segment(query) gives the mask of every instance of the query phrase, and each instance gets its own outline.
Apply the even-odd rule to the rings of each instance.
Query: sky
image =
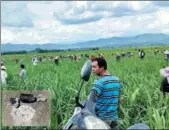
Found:
[[[62,43],[62,44],[69,43],[73,43],[85,41],[94,40],[101,38],[114,37],[122,37],[135,36],[139,34],[148,33],[162,33],[169,34],[169,1],[1,1],[1,43],[33,44]]]

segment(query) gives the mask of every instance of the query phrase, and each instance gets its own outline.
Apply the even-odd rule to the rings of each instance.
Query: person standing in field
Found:
[[[169,66],[167,67],[163,67],[165,68],[160,69],[160,74],[163,78],[161,82],[160,90],[163,94],[165,97],[166,93],[169,93]]]
[[[74,55],[74,60],[77,61],[77,57],[78,56]]]
[[[104,54],[102,52],[100,56],[102,58],[104,58]]]
[[[156,55],[157,55],[159,51],[156,49],[154,51],[155,56]]]
[[[54,59],[55,64],[58,65],[59,63],[59,57],[57,55]]]
[[[109,125],[113,129],[117,129],[118,123],[117,124],[118,116],[118,111],[120,103],[120,97],[121,85],[119,79],[116,77],[107,72],[107,63],[105,59],[103,58],[96,58],[92,60],[92,71],[95,75],[99,76],[99,78],[95,80],[94,84],[89,95],[89,100],[95,103],[96,104],[95,109],[96,116],[101,119]]]
[[[38,62],[37,56],[35,55],[32,59],[33,65],[36,66]]]
[[[1,81],[2,85],[6,85],[7,84],[7,80],[6,82],[8,76],[6,71],[6,67],[4,65],[2,66],[1,67]],[[2,63],[2,62],[1,61],[1,63]]]
[[[17,58],[15,60],[17,65],[19,63],[19,59]]]
[[[142,49],[140,53],[140,58],[143,59],[144,59],[145,55],[145,53]]]
[[[139,48],[138,53],[138,57],[141,58],[141,50]]]
[[[1,60],[1,66],[4,66],[3,62]]]
[[[116,53],[116,61],[120,61],[120,57],[121,58],[119,53]]]
[[[19,75],[22,79],[24,82],[26,79],[26,74],[25,65],[21,64],[20,66],[21,70],[20,69]]]

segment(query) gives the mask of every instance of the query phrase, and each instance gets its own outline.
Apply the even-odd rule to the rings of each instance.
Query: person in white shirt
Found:
[[[5,66],[1,66],[1,81],[2,85],[6,85],[7,83],[6,79],[7,79],[8,76],[6,71],[6,67]]]
[[[35,55],[32,59],[33,65],[36,66],[38,62],[37,56]]]
[[[35,59],[33,63],[34,66],[36,66],[38,62],[38,59]]]

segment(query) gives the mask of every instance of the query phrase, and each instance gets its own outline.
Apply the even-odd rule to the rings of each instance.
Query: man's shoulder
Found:
[[[112,79],[116,80],[120,80],[118,77],[114,76],[112,76]]]
[[[109,76],[103,76],[96,80],[95,83],[102,85],[101,86],[108,82],[115,83],[120,83],[120,79],[118,77],[111,75],[107,75]]]
[[[107,76],[103,76],[98,79],[98,80],[102,81],[111,80],[115,80],[119,81],[120,79],[118,77],[111,75],[105,75]]]
[[[99,79],[95,79],[94,84],[101,85],[102,84],[102,80],[100,80],[100,77]]]

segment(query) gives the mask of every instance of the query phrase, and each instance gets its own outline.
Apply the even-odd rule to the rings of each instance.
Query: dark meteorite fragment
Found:
[[[20,102],[19,98],[10,98],[10,102],[14,107],[18,108],[20,106]]]
[[[20,94],[20,100],[24,103],[31,103],[36,102],[37,99],[36,98],[33,94]]]

